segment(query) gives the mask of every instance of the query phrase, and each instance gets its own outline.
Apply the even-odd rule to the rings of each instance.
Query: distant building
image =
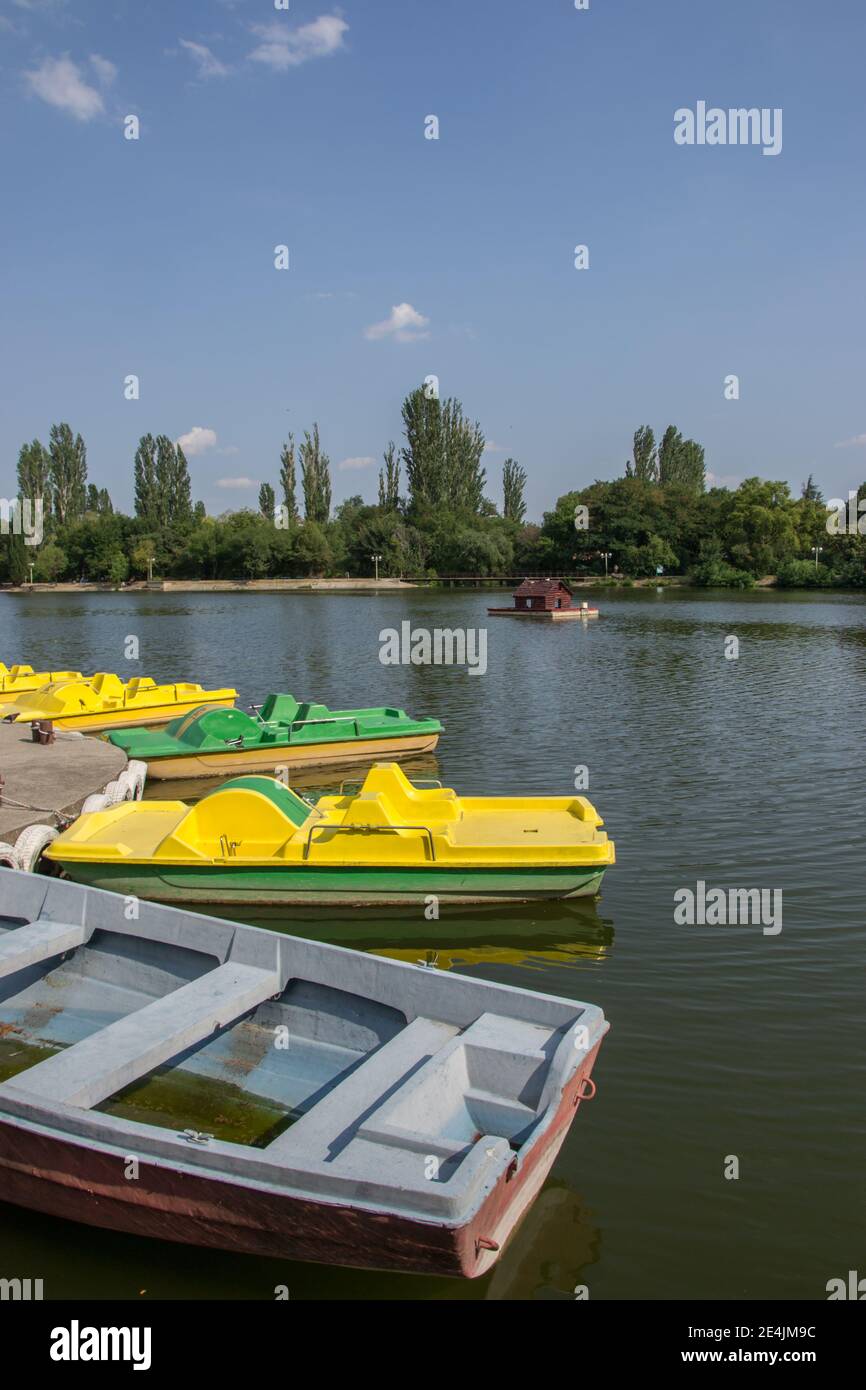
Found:
[[[537,579],[525,578],[513,593],[513,608],[487,608],[490,616],[514,616],[556,620],[577,618],[598,617],[598,611],[584,602],[578,607],[573,607],[573,591],[560,579]]]
[[[560,579],[533,579],[525,578],[513,594],[515,608],[521,610],[534,610],[549,611],[571,609],[573,594],[571,589]]]

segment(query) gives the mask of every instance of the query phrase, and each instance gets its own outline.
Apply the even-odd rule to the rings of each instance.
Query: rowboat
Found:
[[[234,704],[236,690],[227,688],[207,691],[197,683],[177,683],[158,685],[149,677],[134,678],[124,683],[116,674],[101,672],[88,679],[80,678],[53,682],[38,690],[21,694],[15,699],[0,706],[0,716],[18,723],[49,719],[59,728],[94,732],[116,727],[166,722],[203,704],[229,706]]]
[[[82,679],[81,673],[73,671],[35,672],[31,666],[24,664],[16,664],[9,668],[0,661],[0,694],[11,698],[23,693],[37,690],[52,682]]]
[[[0,869],[0,1191],[5,1202],[104,1229],[240,1253],[425,1274],[476,1277],[492,1266],[545,1182],[581,1102],[596,1094],[591,1073],[608,1024],[598,1007],[145,903],[131,921],[119,897],[54,879]]]
[[[370,761],[386,756],[409,756],[434,750],[443,726],[433,719],[413,720],[401,709],[383,707],[332,711],[325,705],[298,701],[288,694],[270,694],[258,711],[258,718],[236,708],[202,707],[180,717],[159,730],[120,730],[109,734],[109,740],[124,751],[130,759],[146,761],[150,780],[212,776],[239,771],[276,773],[279,766],[297,768]]]
[[[165,902],[272,905],[285,903],[363,905],[422,903],[430,894],[454,904],[573,897],[597,892],[606,866],[614,862],[614,848],[593,805],[585,797],[460,797],[451,789],[411,784],[396,763],[374,765],[357,792],[322,797],[312,805],[279,780],[255,775],[231,780],[190,807],[180,801],[127,802],[81,816],[45,852],[73,880]]]

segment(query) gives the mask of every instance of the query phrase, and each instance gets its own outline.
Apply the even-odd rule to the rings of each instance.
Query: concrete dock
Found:
[[[0,792],[0,840],[11,841],[27,826],[39,823],[54,824],[54,811],[71,817],[76,814],[87,796],[101,792],[109,781],[115,779],[126,764],[126,755],[106,741],[92,737],[59,732],[53,744],[42,746],[32,741],[30,726],[0,723],[0,773],[6,780]]]

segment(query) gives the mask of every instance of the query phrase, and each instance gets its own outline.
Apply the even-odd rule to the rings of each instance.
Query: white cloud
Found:
[[[332,15],[324,15],[311,22],[292,30],[279,20],[264,24],[252,26],[252,30],[262,41],[250,54],[251,60],[263,63],[278,71],[283,71],[315,58],[329,56],[343,47],[343,36],[349,27],[345,20]]]
[[[495,453],[506,453],[506,447],[498,445],[498,444],[492,441],[485,441],[484,452]]]
[[[190,53],[197,65],[198,76],[204,78],[224,76],[228,74],[230,69],[216,57],[208,47],[197,42],[180,39],[179,44]]]
[[[115,80],[117,76],[117,67],[109,60],[97,54],[90,54],[90,62],[96,72],[97,78],[101,86],[110,86]]]
[[[389,319],[370,325],[365,331],[365,338],[373,341],[392,336],[399,342],[410,342],[429,337],[428,333],[423,331],[430,322],[429,318],[422,315],[409,303],[405,302],[392,307]]]
[[[78,120],[86,122],[101,114],[104,109],[103,99],[95,87],[88,85],[80,68],[66,55],[58,59],[46,58],[37,69],[25,72],[25,76],[33,92],[45,102],[66,112]]]
[[[840,442],[835,445],[836,448],[861,447],[866,446],[866,433],[864,433]]]
[[[340,462],[338,466],[339,471],[361,469],[376,465],[376,459],[371,456],[353,456],[345,459]]]
[[[723,488],[736,489],[743,482],[743,477],[739,475],[717,475],[711,471],[706,471],[705,476],[705,483],[708,488]]]
[[[223,489],[248,489],[260,486],[259,481],[248,477],[231,477],[227,478],[217,479],[216,486]]]
[[[212,429],[195,425],[190,431],[180,437],[176,442],[186,455],[193,456],[198,455],[215,446],[217,441],[217,433]]]

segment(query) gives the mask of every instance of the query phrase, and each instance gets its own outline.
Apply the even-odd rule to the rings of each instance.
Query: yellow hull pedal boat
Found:
[[[252,775],[232,780],[191,807],[177,801],[129,802],[82,816],[47,849],[46,856],[79,882],[165,902],[264,905],[298,904],[335,905],[423,904],[430,895],[455,904],[577,897],[596,893],[615,854],[593,805],[584,797],[459,797],[452,789],[412,785],[396,763],[374,765],[357,793],[323,797],[313,806],[276,779]]]
[[[62,680],[50,683],[38,690],[22,694],[0,707],[0,716],[19,724],[39,720],[51,720],[57,728],[94,732],[115,728],[166,722],[187,711],[203,705],[232,706],[236,698],[235,689],[204,690],[198,683],[177,683],[158,685],[149,677],[134,678],[125,683],[115,674],[102,672],[89,679]]]
[[[20,694],[35,691],[53,682],[82,679],[81,672],[71,671],[43,672],[34,672],[31,666],[24,664],[18,664],[8,667],[0,661],[0,697],[5,696],[7,700],[16,697]]]

